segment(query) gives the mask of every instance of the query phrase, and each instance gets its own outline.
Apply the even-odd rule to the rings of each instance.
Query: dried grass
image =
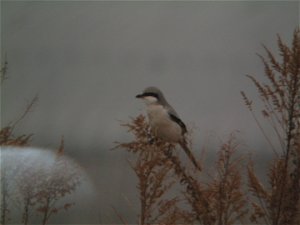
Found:
[[[278,60],[272,52],[264,45],[267,56],[259,56],[264,66],[264,74],[267,79],[268,83],[262,83],[253,76],[248,76],[254,84],[258,92],[263,103],[263,108],[261,111],[264,117],[271,125],[280,144],[279,147],[272,143],[270,135],[265,132],[261,123],[255,118],[256,122],[276,154],[267,174],[268,178],[268,186],[263,186],[255,173],[253,164],[249,165],[248,170],[249,188],[252,194],[257,199],[251,203],[253,212],[251,216],[251,220],[258,223],[262,220],[265,224],[280,225],[284,224],[288,225],[299,224],[299,216],[300,210],[299,206],[300,190],[300,153],[299,148],[300,126],[300,30],[296,29],[293,35],[292,43],[290,47],[284,43],[279,35],[277,41],[281,60]],[[243,91],[242,95],[246,105],[254,116],[252,102]]]
[[[10,220],[10,214],[15,207],[21,209],[21,222],[26,225],[30,223],[30,219],[38,214],[41,215],[41,224],[47,224],[51,216],[65,210],[66,211],[75,204],[72,202],[65,202],[61,205],[57,205],[58,201],[65,196],[70,194],[75,191],[80,182],[81,174],[79,174],[79,170],[74,170],[74,167],[62,157],[64,153],[64,138],[62,137],[61,142],[56,154],[56,158],[52,168],[49,171],[44,168],[37,169],[26,165],[19,165],[14,169],[20,173],[17,177],[6,176],[6,168],[1,167],[1,193],[0,224],[6,225]],[[38,102],[38,98],[36,95],[28,104],[21,116],[7,126],[0,129],[0,146],[16,146],[20,147],[29,146],[33,134],[27,134],[16,136],[14,134],[14,130],[19,123],[21,121],[29,114],[34,106]],[[7,63],[6,60],[1,69],[1,82],[7,79]]]
[[[125,149],[136,156],[135,160],[131,164],[132,169],[134,170],[138,179],[138,185],[140,204],[139,224],[173,224],[177,223],[190,224],[196,223],[205,224],[219,224],[230,225],[238,222],[241,223],[246,214],[246,199],[245,194],[242,190],[243,183],[240,171],[242,158],[235,157],[238,146],[233,134],[220,148],[218,158],[216,164],[216,170],[217,176],[212,179],[208,182],[201,182],[198,174],[193,170],[187,168],[177,154],[175,146],[171,144],[154,138],[150,132],[149,126],[143,114],[131,120],[131,122],[123,125],[134,135],[134,140],[128,143],[118,143],[117,148]],[[174,186],[179,185],[183,188],[183,192],[175,192],[175,196],[171,198],[167,194]],[[191,210],[182,209],[182,205],[188,205]]]

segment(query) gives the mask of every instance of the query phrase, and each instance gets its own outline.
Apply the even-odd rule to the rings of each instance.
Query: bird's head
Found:
[[[149,87],[145,89],[142,94],[140,94],[136,95],[136,99],[137,98],[144,100],[147,105],[152,104],[153,104],[157,103],[163,99],[163,95],[161,91],[158,88],[154,87]]]

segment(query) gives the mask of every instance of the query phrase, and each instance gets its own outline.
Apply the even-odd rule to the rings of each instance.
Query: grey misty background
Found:
[[[38,94],[40,100],[32,112],[17,127],[16,134],[33,133],[33,146],[54,149],[59,146],[60,138],[64,134],[66,154],[78,162],[90,177],[97,191],[97,197],[91,205],[81,205],[80,201],[68,212],[52,218],[52,223],[116,223],[120,222],[110,206],[113,206],[126,218],[134,222],[134,217],[138,212],[138,196],[135,177],[126,160],[131,157],[121,150],[110,151],[116,141],[128,141],[132,138],[120,125],[120,121],[126,122],[132,117],[144,112],[144,105],[133,97],[151,84],[160,88],[188,126],[194,128],[193,137],[195,155],[199,156],[201,148],[206,147],[208,160],[214,157],[219,141],[235,130],[240,130],[239,139],[243,144],[242,151],[249,152],[255,156],[260,169],[264,168],[270,159],[271,151],[250,114],[244,105],[239,92],[243,90],[256,101],[257,97],[256,90],[244,74],[257,75],[258,79],[263,79],[263,68],[259,59],[255,53],[263,53],[262,43],[266,44],[271,50],[276,51],[276,34],[280,34],[283,40],[290,42],[293,30],[299,25],[299,1],[284,1],[194,2],[152,2],[50,1],[1,1],[1,50],[2,62],[5,52],[9,63],[8,78],[1,87],[1,125],[4,126],[19,117],[32,97]],[[87,211],[95,212],[93,217]]]

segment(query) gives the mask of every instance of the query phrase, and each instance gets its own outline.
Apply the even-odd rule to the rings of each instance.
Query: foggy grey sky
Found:
[[[299,24],[299,1],[274,1],[202,2],[125,2],[75,1],[20,2],[2,1],[1,11],[2,57],[6,52],[9,65],[8,79],[2,86],[2,126],[15,119],[21,114],[29,100],[38,94],[40,100],[34,109],[19,126],[17,130],[19,134],[34,133],[33,145],[50,148],[58,147],[61,135],[65,137],[67,153],[85,166],[102,192],[101,201],[126,207],[126,203],[121,196],[112,194],[121,190],[128,196],[133,192],[136,184],[128,183],[126,175],[128,171],[126,159],[120,152],[107,151],[114,146],[113,142],[130,140],[130,136],[119,126],[119,120],[127,121],[132,117],[144,112],[144,105],[133,97],[147,86],[158,86],[188,126],[197,128],[194,134],[196,151],[203,145],[208,135],[212,132],[221,137],[235,130],[240,130],[243,139],[250,148],[255,144],[265,142],[251,116],[244,105],[239,92],[243,90],[256,100],[255,89],[245,75],[250,74],[263,78],[263,68],[256,53],[264,53],[261,44],[265,44],[276,52],[276,34],[280,34],[283,39],[290,43],[293,31]]]

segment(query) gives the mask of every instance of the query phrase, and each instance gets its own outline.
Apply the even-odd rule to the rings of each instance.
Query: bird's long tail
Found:
[[[200,171],[202,170],[201,166],[199,164],[196,160],[194,156],[188,147],[186,141],[181,142],[179,143],[182,148],[185,152],[196,168]]]

